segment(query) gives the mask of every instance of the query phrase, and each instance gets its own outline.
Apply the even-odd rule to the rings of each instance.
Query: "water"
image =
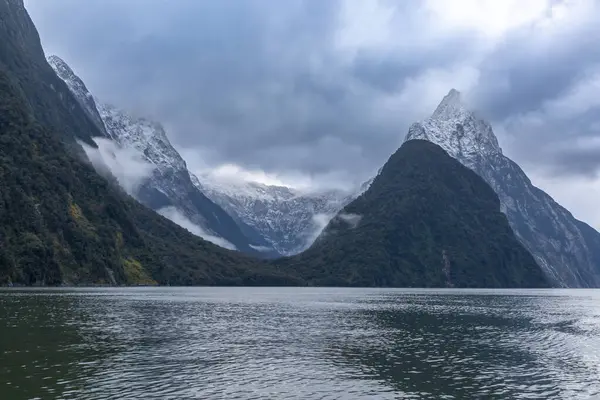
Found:
[[[5,399],[293,399],[429,399],[589,399],[600,395],[600,291],[502,291],[250,288],[142,288],[136,289],[110,289],[0,290],[0,398]]]

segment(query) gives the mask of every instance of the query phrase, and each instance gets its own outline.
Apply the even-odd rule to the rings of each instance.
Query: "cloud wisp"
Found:
[[[140,187],[146,180],[152,176],[155,166],[147,161],[141,153],[132,148],[122,148],[116,143],[109,139],[100,137],[93,138],[98,148],[94,148],[82,142],[79,143],[83,148],[88,158],[94,167],[100,174],[105,175],[109,174],[116,178],[120,186],[130,195],[134,197]]]
[[[163,216],[192,233],[212,243],[227,249],[233,250],[237,250],[233,244],[221,237],[209,233],[201,227],[190,220],[180,211],[176,207],[169,206],[157,210],[158,213]]]

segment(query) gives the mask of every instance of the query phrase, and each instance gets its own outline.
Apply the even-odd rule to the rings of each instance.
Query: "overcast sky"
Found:
[[[61,55],[99,98],[162,122],[192,170],[212,169],[266,181],[313,187],[346,186],[359,183],[371,176],[400,144],[412,122],[427,117],[452,86],[463,92],[482,114],[491,120],[505,153],[519,163],[534,181],[580,218],[600,229],[600,0],[437,0],[411,1],[373,0],[206,0],[26,0],[26,5],[39,30],[46,53]]]

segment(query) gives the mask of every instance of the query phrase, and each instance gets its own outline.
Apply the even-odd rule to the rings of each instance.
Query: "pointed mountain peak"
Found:
[[[424,121],[412,125],[405,140],[424,139],[439,145],[451,155],[463,161],[480,155],[501,154],[501,149],[489,123],[477,117],[473,111],[468,108],[461,93],[455,89],[451,89],[439,104],[431,116]]]
[[[431,118],[443,119],[456,118],[462,115],[464,119],[464,117],[471,113],[467,108],[464,102],[462,94],[456,89],[451,89],[449,92],[438,105]]]
[[[452,88],[446,96],[445,96],[440,104],[440,106],[445,105],[460,105],[462,102],[462,97],[461,92],[453,88]]]

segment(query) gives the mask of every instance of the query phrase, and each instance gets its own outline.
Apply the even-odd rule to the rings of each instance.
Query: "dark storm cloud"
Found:
[[[479,100],[492,117],[503,119],[516,114],[537,110],[547,101],[566,94],[572,86],[587,77],[590,67],[600,63],[600,16],[589,21],[583,21],[580,26],[575,26],[568,30],[557,30],[548,35],[543,32],[537,32],[531,27],[524,28],[510,35],[481,65],[481,83],[476,91]]]
[[[569,147],[564,128],[574,136],[593,135],[596,118],[580,119],[578,114],[563,118],[544,109],[546,102],[559,98],[586,79],[600,59],[600,23],[594,13],[564,29],[534,29],[525,25],[488,49],[484,37],[469,29],[449,31],[437,36],[429,33],[438,28],[424,11],[409,2],[384,2],[395,7],[390,25],[394,31],[390,39],[374,46],[358,46],[354,54],[338,47],[337,39],[340,32],[340,1],[306,0],[269,1],[265,0],[174,0],[28,0],[27,5],[41,33],[45,48],[65,58],[100,98],[161,121],[167,126],[173,142],[193,157],[195,148],[209,165],[227,162],[272,173],[293,171],[359,181],[376,171],[401,142],[410,123],[429,114],[443,95],[460,81],[458,72],[468,66],[479,72],[479,83],[469,96],[484,113],[518,139],[511,151],[519,162],[545,164],[552,170],[558,162],[563,173],[589,174],[599,168],[592,154],[581,154],[576,146]],[[520,117],[531,112],[539,114],[544,123],[533,125]],[[380,22],[365,19],[367,36],[378,29]]]
[[[481,109],[484,116],[494,121],[496,126],[504,125],[508,134],[515,140],[509,155],[525,165],[531,165],[552,175],[596,177],[600,168],[600,147],[580,146],[581,140],[600,136],[600,103],[587,93],[592,87],[596,87],[596,98],[600,98],[600,19],[600,4],[596,1],[589,1],[588,8],[569,19],[563,25],[556,23],[543,26],[526,26],[511,33],[486,57],[479,67],[480,73],[479,83],[471,94],[472,101]]]
[[[458,32],[452,35],[438,39],[434,42],[410,49],[410,53],[406,51],[396,52],[387,52],[364,50],[358,52],[351,66],[351,72],[357,79],[379,91],[389,93],[396,93],[402,91],[407,79],[419,75],[424,69],[439,68],[448,68],[474,55],[479,46],[477,38],[470,35],[470,32]],[[407,31],[407,35],[412,34]]]
[[[533,165],[540,170],[545,170],[547,175],[568,178],[578,176],[594,179],[600,176],[600,107],[592,107],[581,111],[572,116],[566,116],[559,114],[553,114],[557,108],[549,109],[536,115],[534,122],[518,118],[508,123],[509,131],[518,136],[514,148],[511,148],[511,153],[526,164]]]

